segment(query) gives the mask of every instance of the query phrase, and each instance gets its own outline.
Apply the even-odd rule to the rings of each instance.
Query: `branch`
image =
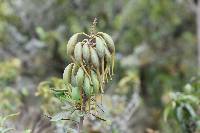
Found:
[[[67,120],[72,121],[78,123],[80,123],[72,119],[68,118],[63,118],[60,120]],[[50,119],[52,119],[52,117],[47,115],[43,115],[46,117]]]
[[[104,121],[108,121],[106,119],[102,118],[101,117],[96,115],[92,113],[88,113],[90,114],[97,118],[98,119]]]

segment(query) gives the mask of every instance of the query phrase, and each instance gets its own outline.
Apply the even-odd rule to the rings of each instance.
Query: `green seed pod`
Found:
[[[91,71],[91,77],[94,91],[95,94],[98,94],[99,92],[100,85],[98,79],[98,78],[95,72],[93,71]]]
[[[83,54],[83,59],[86,60],[84,61],[88,63],[90,59],[90,51],[89,47],[87,43],[86,42],[83,46],[82,52]]]
[[[77,62],[80,63],[82,62],[82,46],[81,42],[78,42],[75,47],[74,52],[74,57]]]
[[[67,54],[69,57],[73,55],[74,49],[78,39],[78,35],[81,33],[77,33],[73,35],[69,40],[67,44]]]
[[[73,100],[79,101],[81,97],[80,95],[80,91],[78,87],[72,87],[72,89],[71,96]]]
[[[89,76],[85,76],[84,82],[83,89],[86,95],[89,96],[92,94],[92,86],[90,85],[90,81],[88,77]]]
[[[78,87],[82,87],[84,79],[84,74],[85,76],[84,71],[81,67],[80,67],[77,72],[76,77],[76,82]]]
[[[104,39],[110,52],[113,53],[115,52],[115,48],[114,43],[110,35],[107,34],[102,32],[98,32],[98,34],[102,36]]]
[[[99,68],[99,60],[96,50],[94,48],[90,47],[91,59],[91,61],[95,68]]]
[[[63,79],[66,85],[67,85],[71,82],[71,78],[72,68],[74,64],[75,63],[72,63],[68,65],[65,69],[63,73]]]
[[[98,55],[100,59],[104,57],[105,53],[105,47],[104,43],[101,38],[97,37],[96,38],[96,50]]]

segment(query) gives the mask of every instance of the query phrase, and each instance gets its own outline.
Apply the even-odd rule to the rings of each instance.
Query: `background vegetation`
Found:
[[[106,93],[103,98],[103,115],[109,120],[106,122],[90,119],[85,119],[85,132],[92,133],[96,133],[100,132],[105,133],[130,133],[134,132],[139,133],[196,133],[200,132],[200,80],[198,68],[198,34],[198,8],[197,0],[47,0],[0,0],[0,111],[0,132],[7,131],[18,133],[27,132],[40,133],[50,133],[76,132],[76,126],[74,122],[70,121],[65,121],[51,122],[44,114],[53,116],[63,108],[62,103],[51,94],[50,87],[60,88],[62,75],[64,68],[69,62],[66,55],[66,45],[68,40],[71,35],[77,32],[89,32],[91,23],[96,16],[98,20],[97,27],[97,31],[102,31],[112,35],[116,48],[116,61],[115,74],[112,81],[106,87]],[[14,119],[10,119],[5,122],[4,118],[10,114],[14,114],[20,112]]]

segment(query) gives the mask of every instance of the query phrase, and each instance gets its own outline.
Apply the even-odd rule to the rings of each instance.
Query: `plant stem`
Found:
[[[79,129],[79,133],[82,133],[83,126],[84,116],[82,116],[81,118],[80,116]]]
[[[80,119],[78,131],[79,133],[83,133],[83,126],[84,116],[81,116]],[[83,100],[82,101],[83,103],[82,104],[81,111],[84,112],[85,112],[86,102],[87,101],[86,97],[84,93],[82,93]]]

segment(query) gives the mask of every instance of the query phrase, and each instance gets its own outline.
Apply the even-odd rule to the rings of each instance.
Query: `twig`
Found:
[[[106,112],[100,107],[97,103],[97,106],[102,112]]]
[[[107,121],[107,120],[100,117],[92,113],[88,113],[90,114],[97,118],[98,119],[103,121]]]
[[[63,118],[60,120],[68,120],[73,121],[77,123],[80,123],[75,120],[68,118]],[[52,119],[52,117],[47,115],[43,115],[46,117],[50,119]]]

